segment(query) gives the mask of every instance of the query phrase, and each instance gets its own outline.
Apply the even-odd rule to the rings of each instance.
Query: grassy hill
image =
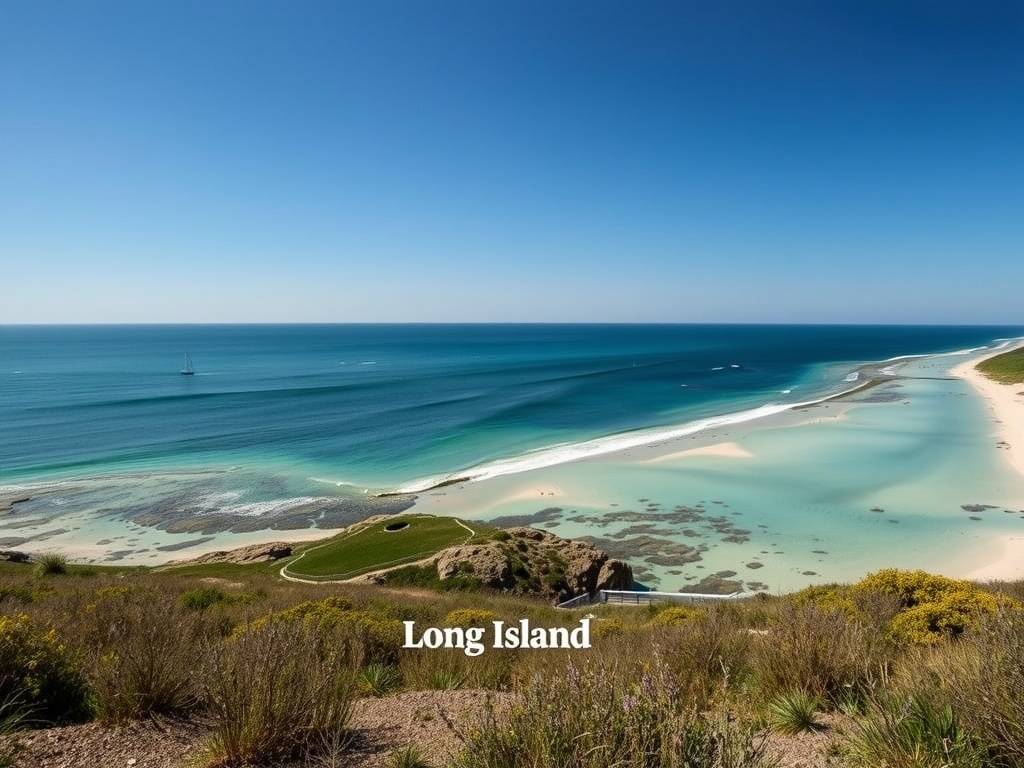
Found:
[[[989,358],[977,365],[977,369],[993,380],[1006,384],[1013,384],[1024,383],[1024,347]]]
[[[339,535],[325,542],[306,549],[286,565],[285,574],[295,577],[328,580],[343,580],[376,570],[420,560],[451,546],[467,542],[476,532],[455,518],[408,514],[395,516]]]

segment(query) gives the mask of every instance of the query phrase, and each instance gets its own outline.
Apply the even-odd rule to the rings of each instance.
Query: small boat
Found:
[[[193,376],[195,373],[190,355],[187,352],[185,355],[185,368],[180,371],[181,375],[186,376]]]

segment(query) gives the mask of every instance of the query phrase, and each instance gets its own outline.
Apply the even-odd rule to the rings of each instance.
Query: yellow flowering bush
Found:
[[[994,615],[1001,606],[1013,606],[1017,602],[1006,597],[993,595],[970,582],[919,571],[884,569],[868,576],[851,588],[854,594],[872,592],[888,596],[898,601],[900,609],[890,622],[888,629],[891,637],[897,641],[917,645],[933,645],[948,637],[956,637],[979,622],[982,617]]]
[[[351,602],[341,596],[320,600],[303,602],[291,608],[262,618],[244,627],[240,631],[264,626],[267,622],[282,621],[299,622],[326,640],[338,636],[354,639],[360,646],[367,662],[395,663],[403,641],[403,629],[400,621],[353,608]]]
[[[622,635],[625,631],[625,626],[621,620],[616,618],[600,618],[592,620],[590,631],[592,638],[598,639],[608,637]]]
[[[88,691],[86,681],[72,653],[59,640],[55,631],[35,624],[26,614],[0,616],[0,699],[15,699],[20,704],[31,708],[33,718],[51,722],[63,722],[79,719],[88,714]]]

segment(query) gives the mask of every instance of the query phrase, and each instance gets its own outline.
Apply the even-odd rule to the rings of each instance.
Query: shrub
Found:
[[[203,637],[210,632],[193,611],[161,599],[159,595],[149,590],[109,588],[96,591],[96,600],[88,606],[83,617],[83,643],[92,660],[88,674],[94,691],[97,714],[105,723],[145,717],[154,714],[181,714],[193,708],[198,704],[198,689],[194,673],[201,660],[200,647]]]
[[[358,667],[356,649],[317,634],[315,627],[298,622],[276,621],[247,626],[247,630],[211,647],[202,678],[213,731],[207,754],[209,766],[244,766],[294,758],[313,759],[328,745],[335,751],[346,735]]]
[[[802,691],[795,691],[777,695],[768,701],[767,706],[773,728],[781,733],[792,734],[815,730],[821,727],[816,717],[819,706],[818,699]]]
[[[931,574],[923,571],[910,571],[887,569],[871,574],[853,587],[852,592],[857,595],[874,593],[887,596],[897,601],[900,610],[889,623],[889,634],[899,642],[916,645],[931,645],[941,641],[944,637],[957,637],[970,627],[976,626],[982,617],[994,615],[1001,606],[1016,603],[1010,598],[990,593],[969,582]]]
[[[497,617],[493,611],[482,609],[465,608],[451,611],[446,616],[443,623],[448,626],[468,628],[469,627],[488,627]]]
[[[68,560],[66,556],[60,553],[45,553],[38,556],[36,560],[35,569],[36,574],[41,576],[54,575],[63,575],[67,573],[68,565]]]
[[[359,688],[364,693],[375,696],[384,696],[399,687],[400,677],[396,669],[392,666],[374,662],[367,665],[362,671],[359,682]]]
[[[849,764],[854,768],[982,768],[987,765],[985,750],[962,729],[951,708],[934,704],[919,696],[902,697],[891,694],[884,694],[872,702],[867,716],[857,722],[843,743],[843,751]]]
[[[508,716],[499,720],[493,710],[484,726],[470,738],[455,764],[459,768],[510,768],[527,765],[536,768],[678,768],[695,765],[704,768],[752,768],[766,764],[761,745],[754,743],[751,732],[725,720],[719,721],[680,705],[671,677],[656,667],[636,680],[628,669],[625,675],[614,667],[590,668],[571,663],[562,673],[538,676]]]
[[[1016,766],[1024,765],[1024,646],[1024,615],[1017,611],[1004,611],[967,636],[965,642],[933,654],[931,660],[932,670],[965,724],[987,744],[1003,764]]]
[[[889,625],[890,634],[899,641],[915,645],[933,645],[948,637],[958,637],[970,627],[975,626],[982,615],[993,615],[998,609],[999,603],[995,596],[981,591],[964,589],[949,592],[934,601],[918,604],[903,611],[893,618]]]
[[[88,689],[78,661],[58,639],[55,630],[40,627],[24,614],[0,617],[0,695],[5,701],[15,696],[29,706],[32,719],[50,722],[66,722],[80,719],[88,714]]]
[[[365,657],[369,661],[391,664],[396,663],[403,641],[403,628],[400,621],[381,617],[375,613],[352,609],[351,602],[344,598],[334,597],[321,600],[304,602],[284,611],[256,620],[255,625],[280,622],[302,624],[320,636],[333,636],[356,639]]]
[[[228,602],[230,598],[226,593],[215,587],[203,587],[186,591],[180,595],[179,601],[183,607],[195,610],[204,610],[218,603]]]
[[[408,746],[390,753],[385,764],[387,768],[430,768],[430,765],[420,752],[419,750],[412,746]]]
[[[718,693],[724,693],[732,681],[744,681],[748,674],[752,636],[742,625],[736,612],[720,606],[702,612],[696,617],[671,629],[669,633],[658,639],[659,646],[665,649],[660,656],[672,671],[680,689],[680,695],[695,705],[704,705]]]
[[[599,618],[592,620],[590,631],[592,639],[598,639],[617,636],[625,633],[625,625],[620,619],[614,618]]]
[[[811,604],[783,603],[766,634],[753,638],[751,661],[761,689],[767,696],[799,690],[819,698],[835,701],[868,688],[873,680],[887,670],[888,660],[887,646],[879,633],[861,622],[838,612],[823,610]]]

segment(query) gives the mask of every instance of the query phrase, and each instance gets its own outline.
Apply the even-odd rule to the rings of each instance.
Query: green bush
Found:
[[[61,723],[82,719],[89,714],[87,683],[78,661],[58,638],[55,630],[42,628],[24,614],[0,617],[0,699],[17,698],[29,708],[32,720]]]
[[[362,671],[359,681],[359,688],[363,693],[374,696],[382,696],[392,692],[400,686],[400,676],[395,667],[374,662],[367,665]]]
[[[893,694],[883,694],[872,702],[868,715],[857,722],[844,741],[842,749],[848,764],[853,768],[984,768],[989,765],[986,750],[962,728],[951,707],[935,704],[920,696],[903,697]]]
[[[68,567],[68,560],[66,556],[60,553],[43,553],[36,558],[35,569],[36,574],[41,576],[54,575],[63,575],[67,573]]]
[[[408,746],[390,753],[385,764],[386,768],[430,768],[431,764],[425,759],[420,751],[416,747]]]
[[[794,691],[779,694],[768,701],[767,706],[773,728],[778,731],[785,734],[794,734],[802,732],[815,730],[821,727],[816,717],[820,702],[814,697],[802,691]]]
[[[230,601],[230,597],[223,591],[215,587],[203,587],[186,591],[180,595],[179,601],[183,607],[194,610],[204,610],[216,604]]]

